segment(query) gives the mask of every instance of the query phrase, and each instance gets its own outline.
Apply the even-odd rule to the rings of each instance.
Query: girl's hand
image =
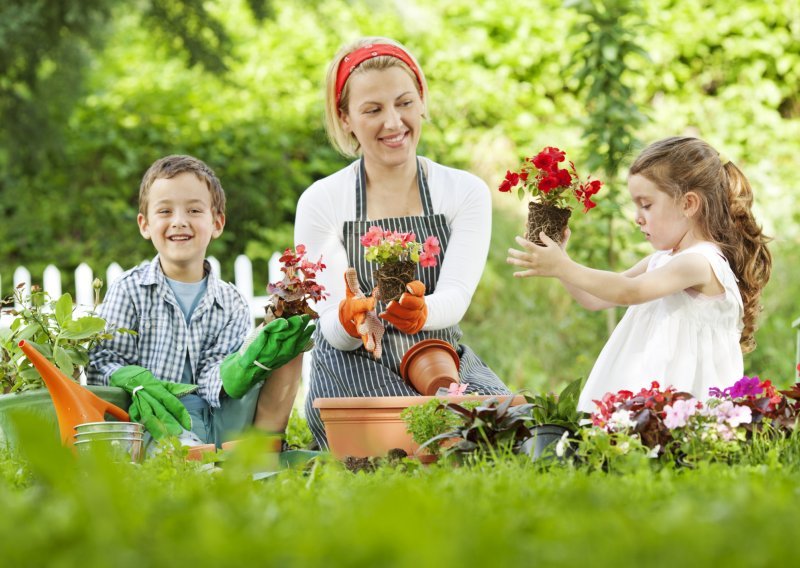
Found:
[[[560,248],[565,251],[566,251],[567,245],[571,235],[571,231],[568,226],[566,226],[562,238],[562,243],[561,241]]]
[[[560,269],[569,258],[563,247],[548,237],[545,233],[541,232],[539,236],[545,246],[539,246],[519,236],[515,240],[524,250],[509,249],[507,263],[525,269],[514,273],[514,276],[519,278],[535,276],[552,277],[558,277]],[[568,231],[565,235],[565,243],[569,236]]]

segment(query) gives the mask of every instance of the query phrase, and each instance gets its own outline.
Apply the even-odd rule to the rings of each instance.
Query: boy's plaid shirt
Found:
[[[196,307],[188,325],[162,270],[157,255],[153,260],[127,271],[110,288],[97,313],[111,325],[134,330],[138,335],[118,334],[93,349],[90,354],[90,365],[87,369],[87,383],[106,385],[112,373],[123,365],[138,365],[151,371],[157,379],[180,383],[188,351],[195,382],[199,387],[198,394],[213,407],[218,407],[222,385],[219,373],[220,363],[226,356],[239,348],[252,325],[247,302],[234,286],[215,277],[206,260],[205,265],[208,281],[206,292]]]

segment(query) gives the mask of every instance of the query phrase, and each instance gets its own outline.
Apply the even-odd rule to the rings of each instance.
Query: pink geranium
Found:
[[[430,236],[422,243],[418,242],[415,233],[411,232],[402,233],[385,230],[381,226],[373,225],[360,238],[360,242],[365,248],[365,260],[372,262],[376,262],[380,265],[396,262],[409,261],[420,264],[424,267],[432,267],[437,265],[437,257],[441,252],[439,240],[434,236]]]

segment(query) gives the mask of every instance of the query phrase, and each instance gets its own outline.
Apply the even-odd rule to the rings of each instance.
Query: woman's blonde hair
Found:
[[[771,255],[766,245],[771,239],[764,235],[752,214],[753,191],[746,177],[734,163],[720,157],[719,152],[700,139],[689,137],[671,137],[653,143],[640,154],[630,168],[629,175],[642,175],[676,200],[691,190],[700,197],[700,208],[694,220],[704,237],[718,244],[730,264],[737,279],[744,306],[744,327],[740,340],[743,353],[755,349],[754,336],[761,292],[769,279],[772,265]]]
[[[343,47],[339,50],[329,65],[326,77],[325,104],[325,127],[330,141],[334,148],[342,154],[349,157],[357,157],[360,153],[360,144],[353,134],[346,132],[342,124],[341,115],[347,113],[349,102],[349,81],[344,84],[337,106],[336,80],[340,64],[346,56],[359,48],[372,44],[388,44],[402,49],[417,67],[418,75],[403,61],[395,57],[386,55],[374,57],[366,60],[354,69],[351,76],[356,74],[374,70],[383,70],[394,67],[399,67],[405,71],[421,89],[420,95],[423,105],[426,110],[422,117],[427,118],[427,100],[428,86],[422,69],[415,58],[403,45],[396,41],[385,37],[365,37]]]

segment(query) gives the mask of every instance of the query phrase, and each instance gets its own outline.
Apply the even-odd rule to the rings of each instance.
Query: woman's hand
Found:
[[[514,239],[524,250],[509,249],[507,263],[524,269],[514,273],[515,277],[521,278],[534,276],[549,277],[559,277],[561,269],[569,259],[565,249],[570,232],[567,228],[564,242],[560,245],[548,237],[543,231],[539,236],[544,246],[537,245],[519,236]]]
[[[428,312],[425,300],[425,286],[421,281],[415,280],[406,285],[406,290],[397,301],[390,302],[385,311],[378,316],[391,323],[399,330],[407,334],[413,334],[419,332],[425,324]]]
[[[362,293],[358,284],[357,276],[354,268],[350,267],[346,271],[344,276],[346,285],[346,298],[340,302],[339,311],[340,322],[348,334],[355,338],[361,338],[366,350],[372,353],[375,358],[380,358],[382,350],[382,337],[385,330],[375,311],[375,300],[373,296],[367,297]]]

